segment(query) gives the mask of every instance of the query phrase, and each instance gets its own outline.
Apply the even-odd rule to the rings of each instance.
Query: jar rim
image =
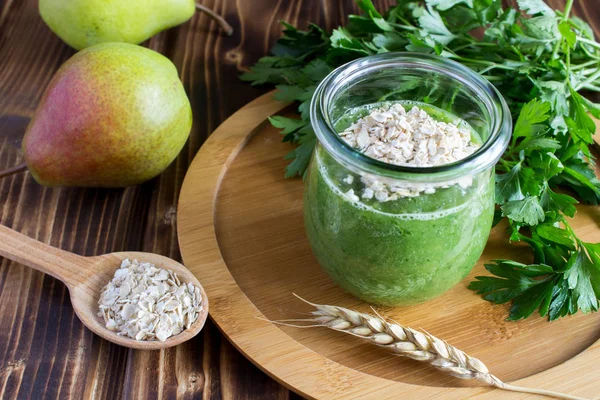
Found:
[[[468,174],[473,174],[492,167],[503,154],[510,140],[512,132],[512,118],[506,102],[500,93],[490,82],[474,71],[455,61],[434,55],[410,52],[389,52],[360,58],[347,63],[335,69],[321,81],[314,93],[310,106],[310,120],[318,140],[334,158],[358,168],[383,176],[410,180],[415,178],[434,182]],[[369,157],[347,143],[335,130],[328,111],[333,98],[344,83],[373,72],[386,68],[412,68],[428,69],[429,70],[451,78],[466,86],[477,95],[479,101],[483,104],[491,119],[490,135],[478,149],[467,157],[451,163],[437,166],[415,167],[411,166],[391,164]]]

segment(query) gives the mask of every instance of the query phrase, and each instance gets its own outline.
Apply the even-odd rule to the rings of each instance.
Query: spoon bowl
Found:
[[[62,281],[68,287],[73,308],[76,314],[85,326],[99,336],[111,342],[125,347],[144,350],[156,350],[174,346],[190,339],[199,333],[205,324],[208,314],[208,301],[205,291],[197,279],[185,266],[167,257],[145,252],[116,252],[94,257],[83,257],[45,244],[28,237],[0,224],[0,256],[4,257],[48,274]],[[105,327],[103,318],[97,315],[99,310],[98,301],[102,290],[111,280],[124,259],[137,260],[141,262],[149,262],[157,267],[173,271],[180,278],[181,282],[189,283],[200,288],[202,299],[202,309],[196,321],[187,329],[162,341],[139,341],[116,333]]]

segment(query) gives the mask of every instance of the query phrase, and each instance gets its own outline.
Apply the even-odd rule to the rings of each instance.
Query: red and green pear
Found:
[[[36,180],[42,185],[66,187],[123,187],[144,182],[160,174],[177,156],[188,138],[192,122],[191,107],[175,67],[169,59],[149,49],[125,43],[103,43],[86,49],[76,54],[61,67],[49,83],[24,137],[22,147],[28,168]]]

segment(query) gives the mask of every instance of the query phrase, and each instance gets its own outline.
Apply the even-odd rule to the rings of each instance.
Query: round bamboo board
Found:
[[[280,382],[304,396],[321,399],[344,398],[396,399],[401,398],[463,399],[467,397],[517,399],[537,397],[492,389],[451,377],[423,363],[399,357],[352,337],[322,328],[301,329],[277,326],[266,321],[300,317],[311,308],[294,297],[295,293],[315,303],[332,304],[369,312],[370,306],[345,293],[323,273],[312,254],[305,236],[302,213],[303,182],[299,179],[283,179],[284,155],[292,149],[266,119],[273,114],[294,114],[288,105],[274,101],[270,93],[255,100],[234,114],[213,133],[195,157],[183,184],[178,211],[178,233],[184,263],[200,280],[211,301],[210,315],[229,340],[255,364]],[[504,225],[493,230],[485,252],[471,274],[447,294],[423,304],[409,307],[377,308],[378,312],[407,326],[424,329],[484,362],[497,377],[513,384],[554,390],[580,396],[592,397],[600,393],[596,367],[600,354],[600,313],[569,317],[550,323],[538,316],[517,322],[505,321],[508,307],[489,304],[465,287],[475,276],[485,274],[483,263],[494,258],[510,258],[527,262],[530,255],[528,247],[509,243]],[[600,242],[600,208],[581,206],[573,225],[581,237],[588,242]]]

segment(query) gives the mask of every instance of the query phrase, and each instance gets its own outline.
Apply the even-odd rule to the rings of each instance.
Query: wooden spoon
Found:
[[[23,235],[0,224],[0,256],[14,261],[50,275],[62,281],[69,289],[72,305],[76,314],[84,325],[101,337],[116,344],[131,348],[146,350],[154,350],[172,347],[192,338],[203,328],[208,314],[208,300],[204,290],[194,275],[181,264],[167,257],[145,252],[117,252],[94,257],[83,257],[45,244]],[[127,258],[151,263],[159,267],[172,270],[179,276],[182,282],[191,283],[201,289],[203,309],[191,327],[164,341],[139,341],[125,336],[121,336],[105,328],[103,318],[96,316],[99,310],[98,301],[102,289],[112,279],[122,260]]]

